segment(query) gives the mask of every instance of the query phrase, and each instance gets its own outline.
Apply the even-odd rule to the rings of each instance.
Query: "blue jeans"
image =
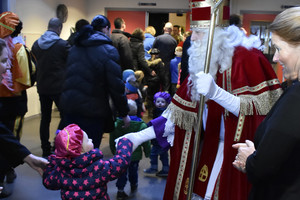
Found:
[[[127,175],[128,173],[128,178],[131,185],[138,185],[138,176],[139,160],[137,161],[131,161],[131,162],[128,168],[118,179],[116,183],[116,188],[117,186],[118,190],[122,190],[124,189],[127,182]]]
[[[156,139],[152,139],[154,140],[151,140],[152,148],[151,147],[150,160],[151,168],[153,169],[157,169],[158,167],[158,155],[160,156],[160,160],[161,160],[163,166],[163,170],[168,170],[169,168],[169,158],[168,151],[164,151],[158,143]]]

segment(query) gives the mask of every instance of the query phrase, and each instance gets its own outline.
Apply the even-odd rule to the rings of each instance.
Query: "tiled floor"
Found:
[[[25,164],[16,168],[17,178],[13,184],[8,184],[7,187],[8,189],[13,191],[13,194],[9,197],[3,199],[8,200],[56,200],[60,199],[60,191],[55,191],[47,190],[42,184],[42,180],[38,173],[30,168]],[[144,176],[143,169],[150,167],[150,162],[149,158],[143,158],[140,163],[139,176],[139,183],[137,192],[133,194],[130,194],[130,183],[125,186],[125,192],[130,195],[129,198],[131,200],[161,200],[163,196],[166,180],[165,178],[161,178],[154,176],[150,177]],[[23,129],[23,133],[21,143],[25,145],[32,153],[36,155],[41,156],[42,152],[41,153],[39,134],[39,124],[40,118],[37,116],[29,119],[25,119]],[[100,149],[103,151],[105,157],[108,158],[112,156],[111,152],[110,152],[108,143],[109,137],[108,133],[104,135]],[[57,112],[54,112],[50,130],[51,132],[51,140],[53,141],[55,131],[59,120]],[[117,190],[115,185],[116,181],[113,181],[108,184],[108,192],[111,200],[115,200],[116,196]]]

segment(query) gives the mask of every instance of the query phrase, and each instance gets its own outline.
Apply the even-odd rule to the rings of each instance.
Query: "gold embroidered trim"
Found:
[[[227,77],[226,76],[227,86],[227,91],[230,93],[232,93],[231,78],[231,68],[226,71],[226,75]],[[224,86],[223,88],[225,88]]]
[[[176,94],[172,97],[176,100],[176,101],[185,106],[188,107],[192,108],[196,108],[197,104],[197,102],[193,102],[187,101],[183,99],[179,96]]]
[[[180,189],[183,181],[183,177],[184,175],[185,169],[187,162],[187,160],[189,149],[191,138],[192,132],[186,131],[184,140],[183,147],[181,155],[180,164],[178,171],[175,188],[174,193],[173,200],[177,200],[179,199]]]
[[[167,112],[171,112],[172,114],[170,117],[171,122],[178,126],[182,129],[192,132],[194,126],[197,121],[197,113],[184,110],[181,108],[172,103],[168,106],[167,111]]]
[[[236,89],[232,91],[232,94],[236,95],[247,91],[250,92],[256,92],[268,86],[280,84],[278,79],[272,79],[274,80],[269,80],[261,83],[253,87],[246,86],[241,88]]]
[[[220,175],[222,172],[221,170],[216,181],[216,184],[214,194],[213,200],[218,200],[219,198],[219,191],[220,179]]]
[[[237,128],[236,131],[234,139],[235,142],[239,142],[240,140],[243,128],[245,119],[245,115],[241,114],[240,113],[238,120]]]
[[[255,110],[258,115],[265,115],[269,112],[273,105],[278,99],[282,93],[282,88],[277,88],[279,89],[264,92],[258,95],[240,95],[240,114],[247,115],[253,115],[254,113],[254,108],[255,106]]]

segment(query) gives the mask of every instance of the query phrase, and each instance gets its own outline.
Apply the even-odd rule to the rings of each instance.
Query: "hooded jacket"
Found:
[[[115,154],[116,150],[115,143],[115,139],[124,135],[128,133],[141,131],[142,130],[148,127],[147,126],[147,125],[142,119],[135,116],[130,116],[131,120],[130,125],[128,128],[123,129],[124,123],[122,119],[117,119],[115,123],[115,127],[114,131],[109,134],[110,135],[109,140],[110,149],[113,154]],[[151,146],[150,141],[146,141],[137,147],[136,149],[132,154],[131,162],[132,161],[137,161],[141,160],[143,156],[143,151],[146,158],[150,156]]]
[[[145,36],[145,40],[143,42],[145,54],[145,59],[148,60],[152,57],[151,56],[148,52],[152,49],[153,43],[155,39],[155,37],[149,33],[145,33],[144,36]]]
[[[125,34],[127,33],[120,30],[116,29],[112,31],[111,38],[112,41],[114,46],[116,47],[120,56],[120,65],[123,71],[127,69],[133,69],[132,56],[129,40],[127,36]]]
[[[32,48],[32,52],[35,56],[37,60],[37,89],[39,94],[52,95],[60,94],[62,90],[62,84],[63,86],[66,64],[67,58],[70,46],[67,41],[61,39],[57,33],[48,30],[33,44]]]
[[[115,107],[121,117],[125,117],[129,110],[127,105],[127,101],[125,93],[125,87],[122,78],[121,69],[118,63],[119,59],[119,55],[116,49],[112,44],[111,39],[101,32],[93,30],[91,25],[86,26],[80,31],[75,39],[75,46],[73,46],[69,54],[67,65],[66,77],[60,103],[64,114],[75,115],[88,118],[104,118],[111,115],[111,111],[109,101],[109,95]]]
[[[108,160],[103,160],[103,153],[98,149],[94,149],[79,156],[72,159],[62,158],[58,158],[54,155],[49,156],[49,163],[43,174],[43,183],[46,188],[53,190],[61,190],[61,198],[67,200],[79,200],[83,199],[88,200],[96,199],[101,200],[106,200],[110,199],[107,193],[107,184],[108,182],[118,178],[121,174],[125,172],[130,162],[132,148],[132,144],[130,140],[124,138],[119,141],[115,157]]]

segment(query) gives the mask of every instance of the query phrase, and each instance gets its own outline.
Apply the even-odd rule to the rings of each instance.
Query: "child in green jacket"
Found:
[[[116,183],[117,189],[118,187],[117,199],[120,200],[126,199],[128,196],[124,191],[125,186],[127,181],[127,174],[131,187],[131,191],[132,193],[136,191],[138,184],[138,173],[139,163],[143,155],[143,150],[146,157],[150,157],[151,145],[149,140],[139,146],[132,154],[131,162],[127,171],[123,175],[119,177]],[[110,148],[112,153],[115,154],[116,147],[115,146],[115,139],[126,134],[126,133],[137,132],[146,128],[147,128],[147,124],[140,118],[136,116],[137,112],[137,106],[135,100],[128,99],[128,105],[130,110],[128,114],[131,120],[129,128],[123,128],[124,124],[122,119],[117,119],[115,123],[115,127],[114,131],[110,133]]]

